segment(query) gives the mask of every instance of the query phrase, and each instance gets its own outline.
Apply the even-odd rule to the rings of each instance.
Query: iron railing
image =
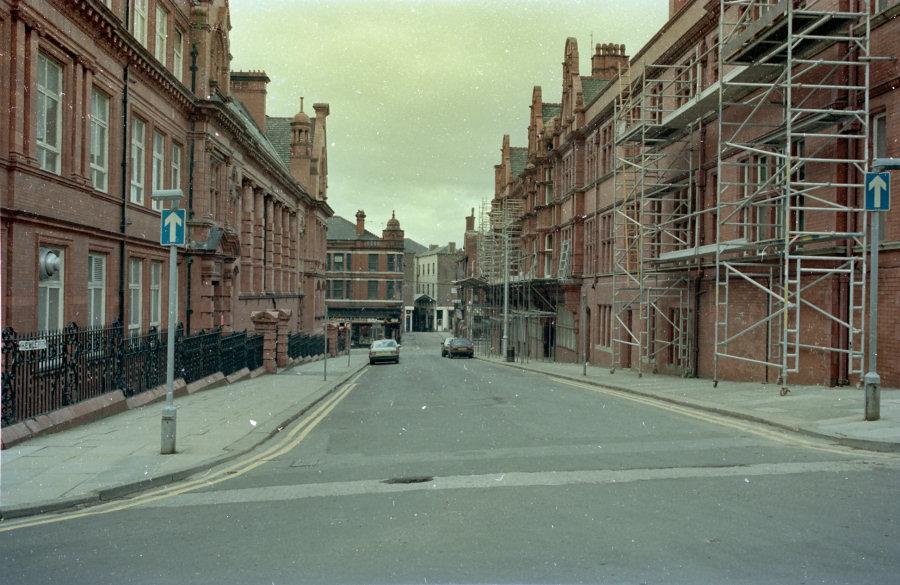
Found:
[[[144,335],[127,337],[121,323],[117,322],[105,327],[80,329],[73,323],[62,330],[38,333],[20,334],[9,328],[2,330],[2,425],[10,425],[118,389],[129,397],[165,383],[167,331],[152,328]],[[223,334],[220,330],[202,331],[192,336],[185,336],[180,323],[176,330],[175,367],[176,377],[182,377],[189,383],[219,371],[227,375],[245,367],[253,370],[263,365],[263,336],[241,332]]]
[[[292,359],[318,355],[324,352],[324,334],[312,334],[301,332],[297,332],[288,334],[288,357]]]

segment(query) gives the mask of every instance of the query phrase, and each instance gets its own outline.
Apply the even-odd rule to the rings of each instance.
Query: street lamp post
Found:
[[[161,421],[161,454],[174,454],[176,443],[176,408],[174,404],[174,372],[175,350],[175,334],[177,315],[177,296],[178,292],[177,283],[178,278],[177,269],[177,243],[169,243],[169,270],[167,336],[167,363],[166,380],[167,388],[165,405],[162,410]],[[176,211],[183,195],[180,189],[154,191],[150,197],[154,200],[163,203],[167,201],[171,202],[171,209]],[[184,226],[185,233],[188,226]]]
[[[503,281],[503,311],[502,330],[501,349],[502,359],[510,362],[508,350],[508,325],[509,317],[508,313],[509,305],[509,274],[510,270],[509,261],[509,237],[508,228],[509,218],[504,215],[503,232],[504,257],[503,266],[504,270]]]
[[[868,362],[868,368],[864,377],[865,393],[865,421],[871,421],[880,420],[880,377],[877,373],[878,273],[879,252],[883,212],[875,211],[871,216],[870,269],[870,292]],[[874,161],[872,168],[874,172],[887,171],[900,169],[900,158],[879,158]]]

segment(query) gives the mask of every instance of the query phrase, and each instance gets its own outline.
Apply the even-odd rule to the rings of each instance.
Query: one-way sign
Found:
[[[890,172],[867,172],[865,180],[865,207],[866,211],[890,211]]]
[[[185,231],[186,217],[184,209],[170,209],[168,210],[163,210],[161,216],[161,222],[160,243],[165,246],[183,246],[185,243]]]

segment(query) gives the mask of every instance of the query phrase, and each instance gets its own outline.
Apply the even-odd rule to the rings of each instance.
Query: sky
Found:
[[[658,31],[667,18],[668,0],[403,0],[230,0],[232,70],[263,69],[269,75],[267,114],[292,117],[299,109],[299,98],[304,95],[307,114],[314,102],[328,102],[328,201],[337,214],[354,221],[356,210],[365,209],[368,229],[379,235],[394,209],[406,235],[423,244],[462,243],[467,214],[494,194],[494,165],[499,163],[502,136],[509,133],[512,146],[525,146],[532,87],[541,85],[544,102],[559,102],[565,38],[577,38],[582,75],[590,75],[591,43],[623,43],[631,56]]]

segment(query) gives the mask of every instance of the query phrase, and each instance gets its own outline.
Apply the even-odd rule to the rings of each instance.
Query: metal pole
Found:
[[[870,283],[869,339],[868,350],[868,370],[864,377],[865,391],[865,421],[878,421],[880,417],[880,377],[877,373],[877,334],[878,284],[878,263],[880,239],[880,227],[882,219],[882,213],[876,212],[871,215]]]
[[[169,245],[169,270],[167,340],[167,368],[166,381],[167,385],[166,402],[162,410],[161,429],[161,454],[174,454],[176,442],[176,410],[173,391],[174,381],[175,337],[177,314],[176,304],[178,291],[177,286],[177,245]]]
[[[586,311],[586,293],[582,290],[581,299],[581,309],[580,324],[582,335],[582,345],[581,343],[582,350],[581,355],[583,367],[582,375],[587,376],[587,366],[589,354],[588,350],[589,338],[587,334]]]
[[[504,246],[504,276],[503,299],[503,310],[501,352],[504,361],[510,361],[508,355],[508,319],[509,297],[509,243],[508,224],[509,218],[504,216],[503,234]]]
[[[327,307],[326,305],[325,313],[325,317],[323,325],[324,341],[324,348],[323,371],[323,380],[327,382],[327,371],[328,349],[328,314]]]

